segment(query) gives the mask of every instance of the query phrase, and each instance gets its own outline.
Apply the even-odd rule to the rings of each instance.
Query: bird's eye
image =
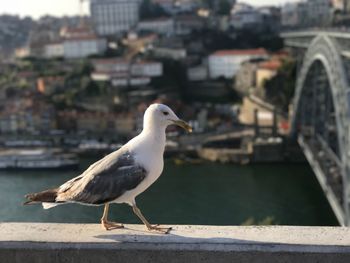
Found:
[[[165,111],[164,110],[163,115],[165,115],[165,116],[169,115],[169,113]]]

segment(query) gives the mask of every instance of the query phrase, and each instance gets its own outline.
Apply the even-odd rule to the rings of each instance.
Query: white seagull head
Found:
[[[178,118],[176,114],[167,106],[162,104],[153,104],[149,106],[145,112],[144,117],[144,126],[146,129],[150,125],[153,127],[160,127],[165,128],[170,125],[176,125],[181,127],[187,131],[192,133],[192,128],[189,124],[182,120]]]

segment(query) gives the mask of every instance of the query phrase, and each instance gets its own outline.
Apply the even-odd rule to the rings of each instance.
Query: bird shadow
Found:
[[[251,239],[242,239],[231,237],[191,237],[183,235],[176,234],[176,229],[172,229],[168,234],[164,234],[155,232],[150,232],[146,230],[135,229],[130,227],[126,227],[123,229],[132,231],[134,233],[125,233],[115,234],[111,232],[108,234],[104,234],[93,236],[98,239],[108,240],[117,243],[150,243],[148,244],[156,243],[169,244],[180,243],[184,245],[190,244],[215,245],[256,245],[272,246],[275,245],[288,245],[288,243],[275,242],[267,241],[259,241]],[[113,231],[119,231],[114,229]]]
[[[140,244],[150,245],[155,244],[160,244],[165,245],[176,244],[184,249],[191,249],[191,244],[198,246],[209,246],[212,248],[217,245],[230,246],[250,246],[255,249],[264,249],[273,250],[277,247],[289,250],[291,245],[297,251],[308,251],[306,250],[314,251],[315,246],[326,250],[335,245],[319,244],[320,243],[306,242],[301,240],[300,243],[290,242],[282,242],[267,240],[255,240],[251,238],[244,239],[227,236],[223,237],[223,233],[219,231],[217,237],[214,236],[210,237],[190,237],[192,236],[178,234],[176,228],[172,230],[167,234],[163,234],[154,232],[127,227],[125,227],[126,230],[132,231],[132,233],[113,233],[119,230],[113,230],[108,234],[104,234],[93,236],[98,239],[107,240],[118,246],[126,243],[135,245]],[[350,248],[350,244],[348,245],[337,245],[337,247],[347,248],[346,249]],[[205,234],[205,230],[198,230],[201,231]]]

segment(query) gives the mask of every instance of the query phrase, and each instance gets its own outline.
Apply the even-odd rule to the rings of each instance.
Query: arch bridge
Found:
[[[350,226],[350,86],[350,32],[326,31],[304,31],[285,33],[281,34],[285,41],[285,45],[291,49],[294,56],[297,60],[297,81],[294,100],[291,135],[297,139],[306,157],[315,173],[320,184],[340,224]]]

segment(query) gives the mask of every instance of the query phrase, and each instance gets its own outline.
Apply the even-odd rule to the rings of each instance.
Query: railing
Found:
[[[346,34],[346,35],[350,34],[350,31],[348,27],[338,27],[333,28],[307,28],[292,30],[286,30],[280,33],[282,37],[289,36],[308,36],[313,35],[315,36],[321,33],[333,34],[333,33],[340,37],[342,37],[341,33],[342,34]]]
[[[0,227],[0,263],[24,262],[28,263],[47,262],[53,263],[64,262],[84,263],[111,262],[115,263],[122,262],[142,263],[147,262],[164,262],[169,263],[178,262],[205,263],[213,262],[217,263],[232,262],[248,263],[310,262],[327,263],[331,262],[346,263],[350,262],[350,229],[341,227],[304,227],[282,226],[265,227],[215,226],[175,226],[173,231],[168,235],[163,235],[147,232],[142,225],[127,225],[125,229],[106,231],[98,225],[88,224],[84,225],[68,224],[19,223],[2,223]]]

